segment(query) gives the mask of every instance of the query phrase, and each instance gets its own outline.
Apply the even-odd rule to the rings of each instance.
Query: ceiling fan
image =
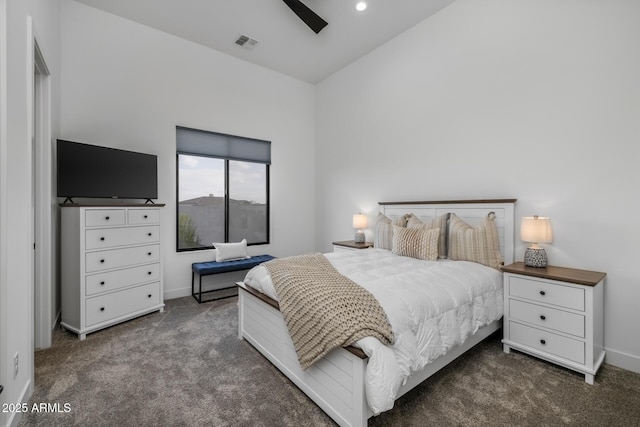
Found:
[[[313,30],[316,34],[320,32],[328,23],[305,5],[299,0],[283,0],[286,5],[306,24]]]

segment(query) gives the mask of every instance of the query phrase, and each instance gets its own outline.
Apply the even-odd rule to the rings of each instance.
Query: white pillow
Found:
[[[216,249],[216,262],[228,261],[235,260],[246,259],[250,258],[247,252],[247,242],[245,238],[241,242],[233,243],[213,243],[213,245]]]

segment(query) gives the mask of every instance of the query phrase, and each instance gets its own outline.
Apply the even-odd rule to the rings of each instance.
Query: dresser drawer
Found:
[[[125,209],[96,209],[94,210],[86,210],[85,215],[85,223],[87,227],[116,225],[125,225]]]
[[[129,248],[92,252],[86,254],[85,259],[85,270],[87,273],[130,266],[137,264],[159,262],[159,245],[156,244]]]
[[[90,326],[139,311],[156,306],[160,303],[160,286],[159,282],[155,282],[137,287],[90,298],[86,300],[85,310],[86,320],[86,325]]]
[[[526,278],[514,276],[509,276],[509,295],[527,299],[534,301],[582,311],[585,309],[585,302],[584,289],[556,284],[530,278]]]
[[[133,244],[146,244],[159,242],[159,226],[148,226],[144,227],[111,228],[101,229],[94,229],[86,230],[85,239],[85,248],[90,250],[95,249],[132,245]]]
[[[523,325],[516,322],[509,322],[510,332],[510,341],[530,347],[540,351],[552,354],[581,364],[585,364],[585,346],[584,342],[562,336],[540,329]]]
[[[552,329],[579,337],[584,339],[585,333],[585,316],[556,309],[536,304],[511,299],[509,302],[509,308],[510,318],[519,320],[539,326]]]
[[[160,277],[160,264],[156,263],[147,265],[95,274],[86,276],[86,295],[89,296],[104,292],[111,291],[137,284],[153,281],[158,281]]]
[[[160,213],[158,209],[128,209],[128,224],[138,225],[139,224],[158,224],[160,219]]]

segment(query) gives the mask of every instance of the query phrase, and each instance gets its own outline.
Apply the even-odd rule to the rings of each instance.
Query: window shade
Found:
[[[267,164],[271,164],[270,141],[266,141],[224,134],[199,130],[177,126],[176,129],[176,136],[177,152],[183,154],[188,154],[203,155],[232,160],[247,161]]]

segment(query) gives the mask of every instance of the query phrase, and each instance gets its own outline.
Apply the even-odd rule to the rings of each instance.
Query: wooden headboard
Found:
[[[506,265],[514,263],[515,207],[516,199],[490,199],[488,200],[468,200],[434,201],[383,202],[379,202],[381,212],[392,219],[411,212],[418,217],[423,219],[436,217],[448,213],[454,213],[472,226],[478,225],[481,220],[491,212],[496,214],[496,226],[498,231],[502,256]]]

